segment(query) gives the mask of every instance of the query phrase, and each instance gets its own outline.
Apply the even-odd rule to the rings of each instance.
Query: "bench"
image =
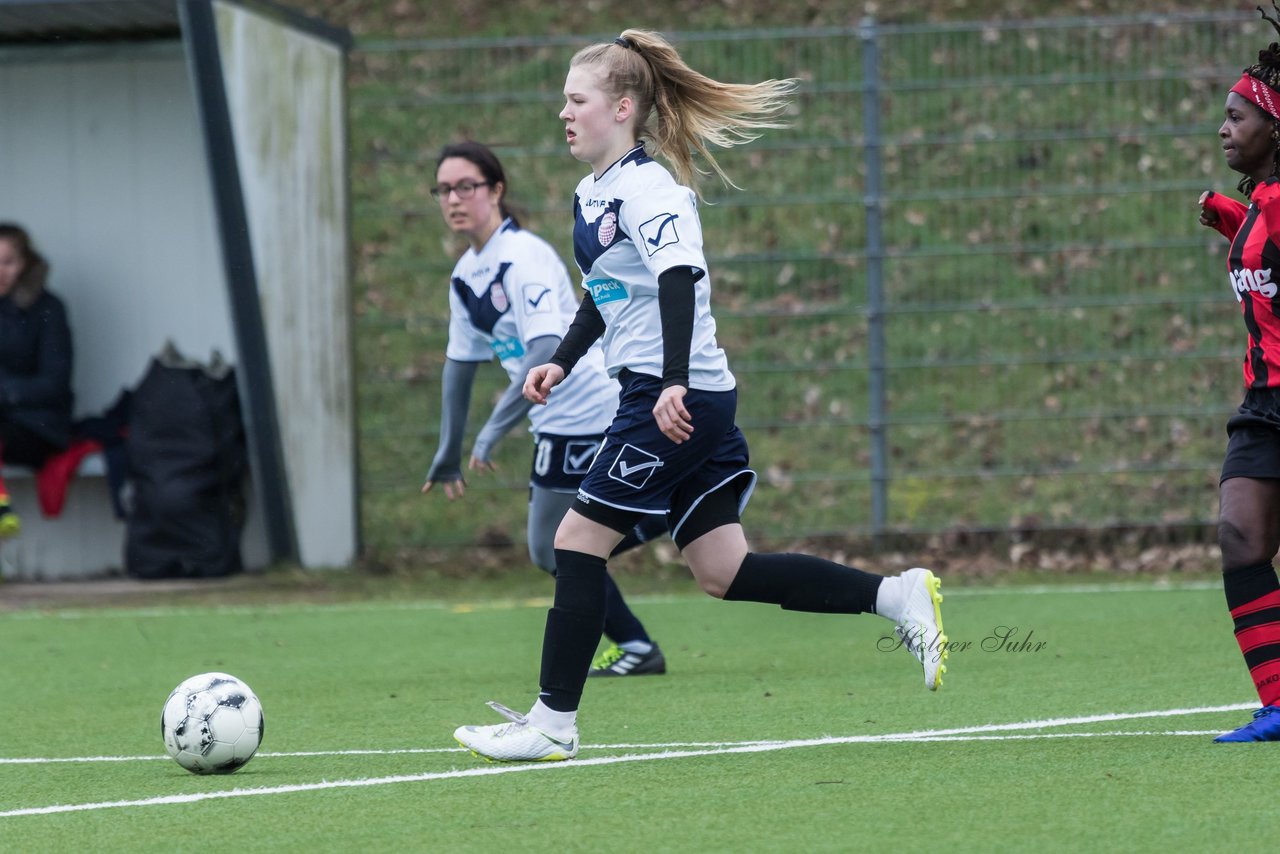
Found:
[[[81,462],[77,470],[77,478],[90,477],[105,477],[106,473],[105,459],[101,451],[86,456]],[[0,472],[6,482],[12,480],[33,479],[35,473],[32,469],[20,466],[2,466]]]
[[[0,578],[20,580],[54,580],[119,574],[123,565],[124,521],[114,518],[104,456],[100,452],[85,456],[68,486],[65,504],[59,517],[47,518],[42,514],[36,488],[35,471],[17,466],[5,466],[1,470],[10,494],[11,506],[21,520],[21,531],[16,537],[0,542]]]

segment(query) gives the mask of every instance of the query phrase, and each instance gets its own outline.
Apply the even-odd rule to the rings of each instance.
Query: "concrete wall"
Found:
[[[357,547],[355,431],[349,284],[348,204],[346,176],[345,58],[342,51],[327,41],[284,26],[277,21],[232,3],[214,2],[218,40],[250,233],[301,563],[308,566],[345,565],[354,558]]]

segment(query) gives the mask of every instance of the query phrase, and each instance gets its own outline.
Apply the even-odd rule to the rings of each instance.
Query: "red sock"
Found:
[[[1235,635],[1263,706],[1280,705],[1280,582],[1270,561],[1261,564],[1224,571],[1224,585],[1229,609],[1235,625]]]

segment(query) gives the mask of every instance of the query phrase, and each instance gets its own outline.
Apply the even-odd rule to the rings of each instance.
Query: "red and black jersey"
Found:
[[[1248,335],[1248,346],[1243,364],[1244,381],[1247,388],[1280,387],[1280,269],[1280,183],[1273,178],[1255,188],[1248,207],[1215,194],[1206,199],[1205,206],[1219,214],[1219,230],[1231,239],[1227,264],[1231,286],[1241,307]],[[1234,235],[1228,232],[1236,225]]]

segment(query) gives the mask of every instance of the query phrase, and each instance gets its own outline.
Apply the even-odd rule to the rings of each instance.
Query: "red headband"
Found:
[[[1240,95],[1263,110],[1275,119],[1280,120],[1280,93],[1261,81],[1245,73],[1238,82],[1229,90]]]

